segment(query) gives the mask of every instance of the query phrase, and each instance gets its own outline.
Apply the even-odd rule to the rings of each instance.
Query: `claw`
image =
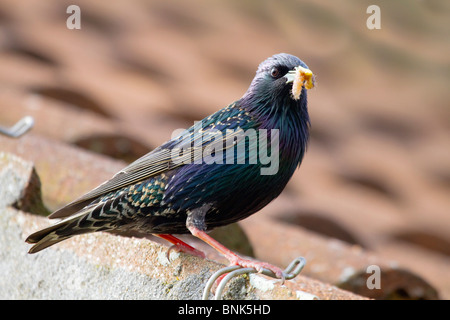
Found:
[[[220,300],[222,296],[224,288],[229,281],[234,277],[243,274],[257,273],[258,272],[270,277],[274,278],[281,279],[282,283],[280,284],[284,284],[285,280],[289,280],[295,278],[302,270],[306,264],[306,260],[302,257],[298,257],[290,263],[288,267],[283,271],[281,271],[281,274],[277,274],[274,270],[263,268],[261,272],[254,267],[250,268],[244,268],[240,265],[235,265],[226,267],[219,270],[212,275],[208,281],[203,292],[202,300],[208,300],[210,291],[214,283],[220,279],[216,290],[215,297],[216,300]],[[270,266],[277,271],[278,267]],[[270,265],[263,263],[259,263],[259,267],[261,267],[261,264]]]
[[[177,244],[172,244],[174,245],[170,246],[166,254],[167,259],[170,261],[170,253],[173,249],[174,250],[178,252],[182,252],[187,253],[204,259],[207,257],[206,256],[203,252],[192,247],[187,245]]]

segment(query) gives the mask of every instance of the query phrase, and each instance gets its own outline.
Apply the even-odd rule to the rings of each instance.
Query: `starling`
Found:
[[[307,107],[307,89],[314,87],[314,76],[303,61],[292,55],[281,53],[268,58],[260,64],[253,80],[242,98],[198,122],[178,136],[165,143],[132,163],[116,174],[109,180],[77,199],[51,214],[48,218],[64,218],[58,222],[29,236],[25,241],[34,244],[28,253],[35,253],[47,247],[76,235],[99,231],[134,231],[156,235],[171,242],[178,250],[204,256],[201,252],[171,235],[190,233],[204,241],[221,253],[234,265],[254,268],[260,272],[264,268],[271,270],[280,278],[284,278],[283,270],[270,264],[242,258],[208,235],[209,230],[241,220],[260,210],[280,194],[297,168],[301,163],[308,143],[310,122]]]

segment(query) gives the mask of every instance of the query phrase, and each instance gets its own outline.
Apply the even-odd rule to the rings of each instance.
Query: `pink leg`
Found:
[[[169,249],[167,253],[167,257],[169,257],[170,251],[173,249],[193,255],[194,255],[201,258],[206,258],[205,254],[201,251],[196,249],[179,239],[172,235],[168,234],[153,234],[172,243],[174,245],[169,248]]]
[[[284,280],[284,276],[283,271],[279,268],[268,263],[261,262],[244,259],[240,257],[236,254],[214,239],[204,232],[193,226],[188,226],[188,228],[192,234],[205,242],[222,254],[228,260],[229,260],[231,265],[237,265],[241,266],[245,268],[253,268],[260,272],[264,269],[268,269],[272,271],[277,277]]]

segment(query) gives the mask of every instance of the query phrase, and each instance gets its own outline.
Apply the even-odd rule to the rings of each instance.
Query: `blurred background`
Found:
[[[258,214],[266,214],[286,223],[346,242],[395,261],[420,275],[437,289],[441,298],[450,299],[450,2],[442,0],[353,1],[349,0],[325,1],[262,1],[240,0],[118,1],[0,0],[0,125],[10,126],[27,114],[35,118],[34,133],[129,162],[169,139],[175,129],[184,128],[241,97],[250,83],[260,62],[275,53],[286,52],[300,57],[316,75],[317,87],[308,93],[312,130],[311,142],[302,167],[297,171],[282,196]],[[77,4],[81,10],[81,30],[69,30],[66,26],[67,6]],[[381,10],[381,29],[369,30],[366,25],[368,5],[377,4]],[[46,203],[51,210],[62,204],[56,201]]]

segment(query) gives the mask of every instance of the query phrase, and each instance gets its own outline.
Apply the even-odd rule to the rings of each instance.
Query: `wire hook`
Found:
[[[216,280],[222,275],[227,274],[221,281],[216,290],[215,296],[214,300],[221,300],[223,292],[227,284],[230,280],[236,276],[243,274],[257,273],[258,271],[253,268],[244,268],[237,266],[231,266],[225,267],[219,270],[212,275],[209,279],[205,286],[203,293],[202,300],[208,300],[211,289]],[[306,264],[306,259],[302,257],[298,257],[292,261],[284,271],[283,274],[285,280],[289,280],[295,278],[302,270]],[[261,273],[272,278],[279,279],[272,271],[267,269],[263,269]]]
[[[8,127],[0,126],[0,133],[10,137],[17,138],[21,136],[31,129],[33,127],[34,123],[34,119],[30,116],[25,116],[16,123],[16,124],[9,128]]]

